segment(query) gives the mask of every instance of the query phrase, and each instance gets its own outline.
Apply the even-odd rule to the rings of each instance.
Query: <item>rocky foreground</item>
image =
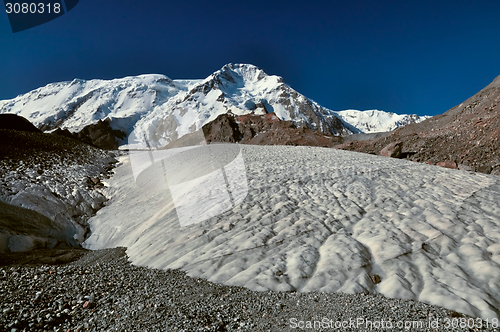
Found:
[[[51,248],[60,244],[78,247],[88,233],[87,220],[105,205],[107,198],[103,195],[104,181],[111,176],[116,161],[113,157],[117,152],[109,152],[64,136],[41,133],[26,120],[16,116],[10,123],[3,114],[0,120],[5,128],[8,123],[11,129],[0,129],[0,213],[0,252],[21,251],[42,247]],[[14,126],[17,122],[25,127]],[[34,127],[28,132],[29,126]]]
[[[499,331],[497,321],[489,322],[419,302],[399,300],[364,294],[269,292],[256,292],[240,287],[232,287],[215,284],[202,279],[192,278],[177,270],[164,271],[134,266],[129,263],[123,247],[96,251],[76,250],[60,250],[3,255],[0,263],[0,331],[244,331],[277,331],[322,330],[359,331],[370,330],[415,331]],[[50,263],[65,263],[58,265],[38,263],[45,258]]]
[[[266,291],[258,292],[241,287],[226,286],[209,282],[204,279],[187,277],[184,272],[177,270],[159,270],[131,265],[123,248],[92,251],[64,247],[64,241],[58,241],[55,249],[45,249],[26,252],[0,254],[0,331],[267,331],[325,330],[354,331],[375,330],[412,331],[498,331],[498,320],[486,321],[420,302],[391,299],[378,295],[311,292],[307,293]],[[57,138],[48,140],[46,134],[19,134],[3,131],[4,142],[11,140],[17,144],[4,144],[2,152],[2,196],[12,197],[43,184],[50,190],[40,197],[53,197],[50,202],[68,202],[74,198],[79,202],[73,206],[89,210],[76,218],[82,223],[104,205],[81,204],[96,195],[105,199],[100,192],[113,167],[106,162],[107,153],[75,143]],[[76,167],[103,158],[89,169]],[[60,156],[54,158],[52,144]],[[22,232],[9,227],[9,232]],[[71,173],[70,181],[64,176]],[[28,142],[31,150],[26,150]]]

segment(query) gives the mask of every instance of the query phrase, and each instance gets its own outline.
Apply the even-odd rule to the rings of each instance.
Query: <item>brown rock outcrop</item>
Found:
[[[381,157],[382,156],[396,158],[400,158],[402,154],[402,151],[403,143],[399,141],[395,142],[393,142],[384,147],[380,152]]]
[[[212,143],[223,142],[262,145],[303,145],[312,146],[331,147],[342,142],[342,137],[325,134],[319,131],[304,127],[297,128],[291,121],[282,121],[273,113],[268,113],[264,115],[247,114],[240,116],[236,116],[232,113],[220,114],[214,121],[203,126],[203,132],[207,143]]]
[[[442,161],[435,164],[438,166],[452,169],[456,169],[458,168],[456,163],[452,161],[446,160],[447,161]]]

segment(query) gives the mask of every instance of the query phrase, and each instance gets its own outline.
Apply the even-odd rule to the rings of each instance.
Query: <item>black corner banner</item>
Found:
[[[4,0],[5,10],[8,16],[12,30],[15,33],[46,23],[63,15],[73,8],[78,4],[79,0],[32,0],[18,1]]]
[[[72,9],[78,4],[79,0],[62,0],[65,2],[66,8],[66,12],[70,11]]]

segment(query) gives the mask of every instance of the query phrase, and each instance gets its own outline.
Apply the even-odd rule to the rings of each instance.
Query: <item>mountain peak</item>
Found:
[[[225,65],[219,70],[222,71],[231,71],[236,72],[241,74],[248,73],[263,72],[267,77],[267,73],[266,75],[263,70],[256,66],[251,64],[244,64],[238,63],[232,64],[234,63],[230,63]]]
[[[223,81],[221,82],[227,81],[231,83],[246,82],[256,82],[271,77],[261,69],[256,66],[249,64],[236,64],[230,63],[225,65],[219,70],[212,74],[207,80],[212,79]]]
[[[128,135],[134,132],[140,141],[134,143],[141,144],[146,142],[155,147],[161,147],[187,134],[197,131],[205,124],[216,119],[219,115],[231,112],[236,115],[273,113],[279,120],[290,121],[298,128],[303,127],[313,129],[325,134],[344,135],[362,131],[353,126],[345,116],[342,122],[338,113],[323,107],[299,93],[284,83],[282,77],[266,74],[262,69],[250,64],[229,63],[203,80],[172,80],[165,75],[153,74],[134,76],[110,80],[76,80],[50,84],[10,100],[0,101],[0,113],[13,113],[23,116],[40,128],[51,130],[58,128],[79,132],[85,127],[101,120],[109,120],[110,129],[123,131]]]

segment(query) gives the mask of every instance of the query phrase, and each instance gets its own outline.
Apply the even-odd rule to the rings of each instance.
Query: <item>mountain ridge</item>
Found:
[[[202,126],[215,119],[221,114],[231,112],[237,115],[274,113],[281,121],[291,121],[298,128],[307,127],[325,134],[343,136],[364,131],[356,127],[357,123],[350,123],[337,112],[321,106],[288,86],[281,77],[267,74],[261,69],[255,66],[246,64],[227,64],[206,78],[199,80],[174,80],[162,74],[149,74],[110,80],[89,80],[75,79],[71,81],[51,83],[10,100],[0,101],[0,113],[12,113],[23,116],[45,132],[60,128],[75,132],[81,131],[85,126],[109,119],[111,129],[121,131],[128,135],[134,131],[139,132],[137,144],[144,145],[146,140],[154,147],[161,147],[187,134],[200,130]]]

